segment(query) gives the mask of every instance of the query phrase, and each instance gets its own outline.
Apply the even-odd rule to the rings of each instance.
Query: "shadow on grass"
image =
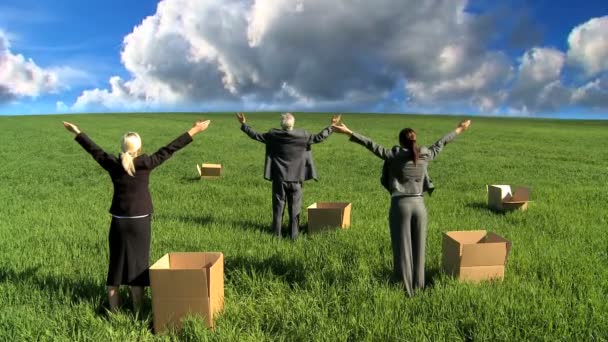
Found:
[[[271,222],[269,219],[268,223],[261,223],[256,221],[248,220],[236,220],[231,222],[232,225],[240,229],[254,231],[269,234],[274,236],[275,232],[271,226]],[[288,222],[282,225],[281,234],[282,238],[289,240],[291,232]],[[307,224],[299,224],[299,230],[298,237],[303,234],[307,234]]]
[[[18,271],[7,269],[0,269],[0,283],[12,283],[18,286],[23,287],[28,285],[48,294],[55,300],[65,298],[72,303],[88,303],[93,305],[96,314],[106,318],[110,317],[107,295],[106,285],[102,283],[98,283],[86,278],[73,278],[39,274],[40,266],[27,268],[23,271]],[[138,315],[139,319],[145,320],[151,317],[151,301],[145,297]],[[130,298],[126,298],[126,287],[122,287],[121,292],[122,305],[120,311],[131,310],[131,303]]]
[[[466,206],[469,208],[475,209],[479,211],[492,213],[500,215],[504,215],[505,213],[506,212],[494,210],[488,207],[487,203],[483,202],[471,202],[473,203],[468,203]]]
[[[274,233],[271,229],[271,223],[263,223],[251,220],[242,219],[240,220],[234,220],[229,223],[235,227],[235,228],[240,229],[258,232],[268,233],[274,235]]]
[[[392,269],[388,268],[383,268],[374,272],[373,276],[378,282],[391,285],[403,287],[403,280],[399,277],[394,274]],[[426,268],[425,271],[425,289],[432,289],[435,285],[436,281],[440,278],[442,273],[440,268]]]
[[[254,257],[244,257],[238,256],[226,258],[225,263],[225,267],[226,277],[228,281],[234,280],[240,276],[238,275],[243,273],[248,276],[255,275],[262,275],[262,277],[275,277],[281,279],[292,288],[295,286],[302,286],[306,281],[305,273],[303,263],[297,260],[286,260],[277,254],[263,259],[258,259]]]
[[[189,184],[204,181],[204,180],[197,176],[185,176],[181,178],[181,183],[184,184],[184,183]]]
[[[202,225],[202,226],[214,223],[215,221],[214,217],[210,215],[202,215],[198,216],[194,215],[165,215],[161,214],[156,216],[155,214],[154,219],[158,221],[169,220],[175,220],[186,223],[192,223],[198,225]]]

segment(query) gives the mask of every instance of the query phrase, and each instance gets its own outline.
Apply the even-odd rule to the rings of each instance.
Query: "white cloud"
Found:
[[[573,103],[595,109],[602,109],[608,108],[608,75],[601,78],[598,78],[580,87],[573,92],[572,97]]]
[[[134,110],[144,108],[145,106],[145,98],[134,96],[137,92],[137,87],[133,85],[133,82],[124,82],[119,76],[115,76],[110,79],[110,90],[100,89],[86,90],[80,95],[72,107],[73,110],[85,111],[94,108],[106,110],[119,109],[130,109]]]
[[[592,75],[608,70],[608,15],[602,17],[594,18],[574,28],[568,37],[569,50],[568,51],[568,58],[570,62],[583,68],[588,75]]]
[[[59,66],[57,67],[49,67],[47,70],[55,75],[56,75],[57,83],[59,88],[67,89],[71,89],[77,87],[89,86],[95,83],[96,77],[91,73],[84,70],[75,68],[70,66]]]
[[[101,105],[105,107],[128,106],[131,99],[143,106],[167,105],[220,101],[245,104],[254,99],[263,105],[290,104],[313,107],[322,104],[374,103],[382,99],[405,79],[416,87],[453,90],[459,94],[446,97],[446,101],[461,96],[478,96],[480,103],[491,104],[489,91],[481,88],[488,85],[494,93],[497,79],[503,79],[509,68],[500,54],[488,53],[484,50],[485,39],[480,34],[478,19],[463,12],[467,1],[401,0],[356,1],[346,0],[258,0],[251,2],[236,0],[164,0],[159,3],[156,13],[146,18],[125,38],[121,60],[133,77],[124,83],[124,91],[97,89],[84,92],[75,104],[81,108]]]
[[[488,54],[478,59],[479,66],[463,74],[458,74],[454,77],[450,78],[445,77],[436,81],[411,81],[406,84],[406,88],[408,92],[416,102],[428,104],[439,103],[459,103],[475,107],[482,111],[487,112],[491,111],[498,106],[504,96],[501,89],[503,89],[512,76],[512,68],[506,56],[499,54],[492,54]],[[440,70],[445,64],[438,63]]]
[[[59,112],[63,113],[71,111],[70,110],[70,108],[62,101],[57,101],[56,104],[56,111]]]
[[[21,97],[35,97],[41,94],[53,92],[57,90],[58,85],[57,74],[51,71],[41,68],[30,59],[26,59],[23,55],[17,54],[13,54],[10,50],[10,44],[4,33],[0,30],[0,103],[14,100]]]
[[[189,104],[207,106],[215,105],[258,109],[279,108],[284,109],[373,108],[383,101],[391,102],[390,94],[398,92],[410,108],[474,108],[485,113],[494,113],[501,108],[512,113],[532,113],[556,110],[564,106],[597,104],[604,88],[592,82],[584,86],[563,83],[565,62],[578,63],[590,74],[606,69],[606,17],[593,19],[575,28],[569,36],[570,50],[566,53],[550,47],[537,47],[527,50],[518,61],[511,60],[505,52],[488,50],[491,33],[500,29],[499,17],[488,18],[466,12],[467,0],[332,0],[161,0],[155,14],[146,18],[124,38],[121,60],[130,75],[129,79],[110,78],[110,88],[85,90],[71,107],[77,110],[113,110],[163,108],[173,108]]]
[[[564,53],[556,49],[551,48],[535,47],[525,52],[521,58],[516,77],[510,92],[508,102],[510,107],[523,112],[532,111],[551,111],[569,103],[570,90],[561,83],[561,74],[565,63],[566,57]]]

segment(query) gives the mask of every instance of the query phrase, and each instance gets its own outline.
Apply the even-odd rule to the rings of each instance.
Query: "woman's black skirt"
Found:
[[[112,218],[109,234],[109,244],[110,256],[107,280],[106,284],[109,286],[128,285],[133,286],[149,286],[149,258],[151,235],[151,216],[140,218]]]

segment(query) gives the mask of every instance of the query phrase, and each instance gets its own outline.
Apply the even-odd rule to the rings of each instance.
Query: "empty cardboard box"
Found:
[[[493,210],[499,211],[520,210],[526,210],[529,202],[530,202],[530,188],[526,187],[518,187],[513,194],[511,191],[511,185],[487,185],[488,199],[488,207]]]
[[[350,227],[351,212],[352,204],[345,202],[317,202],[319,203],[314,203],[307,208],[308,220],[308,232],[313,233],[321,231],[328,228],[335,228],[337,227],[345,229]]]
[[[475,231],[452,231],[443,234],[442,251],[442,268],[447,274],[452,275],[462,281],[467,281],[478,282],[483,280],[498,279],[504,278],[505,268],[506,261],[511,248],[511,242],[500,236],[494,233],[483,230]]]
[[[181,326],[181,319],[188,315],[198,315],[203,319],[208,327],[213,328],[213,317],[222,310],[224,301],[224,261],[223,254],[218,252],[183,252],[183,253],[167,253],[149,268],[151,286],[154,332],[161,333],[172,326],[178,330]]]
[[[197,164],[197,170],[200,177],[204,179],[212,179],[221,177],[221,176],[223,172],[223,168],[222,164],[208,164],[205,163],[201,164]]]

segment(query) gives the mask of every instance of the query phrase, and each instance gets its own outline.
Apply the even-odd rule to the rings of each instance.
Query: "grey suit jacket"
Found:
[[[383,168],[383,174],[381,180],[382,185],[391,193],[399,193],[409,195],[417,195],[425,192],[432,193],[434,187],[427,171],[428,163],[436,158],[446,144],[455,139],[456,133],[452,132],[444,136],[434,144],[428,147],[421,147],[418,160],[415,166],[411,158],[411,151],[405,148],[399,146],[395,146],[391,149],[387,149],[377,144],[370,139],[362,135],[353,132],[350,140],[359,144],[365,147],[377,156],[385,161]]]
[[[264,178],[268,180],[277,180],[289,182],[300,182],[312,179],[317,179],[317,174],[314,165],[312,156],[311,145],[322,142],[330,136],[332,132],[331,126],[324,128],[320,133],[313,135],[304,130],[292,130],[272,129],[266,133],[261,134],[256,132],[251,127],[246,124],[242,124],[241,130],[246,133],[249,137],[266,145],[266,151],[264,171]]]

